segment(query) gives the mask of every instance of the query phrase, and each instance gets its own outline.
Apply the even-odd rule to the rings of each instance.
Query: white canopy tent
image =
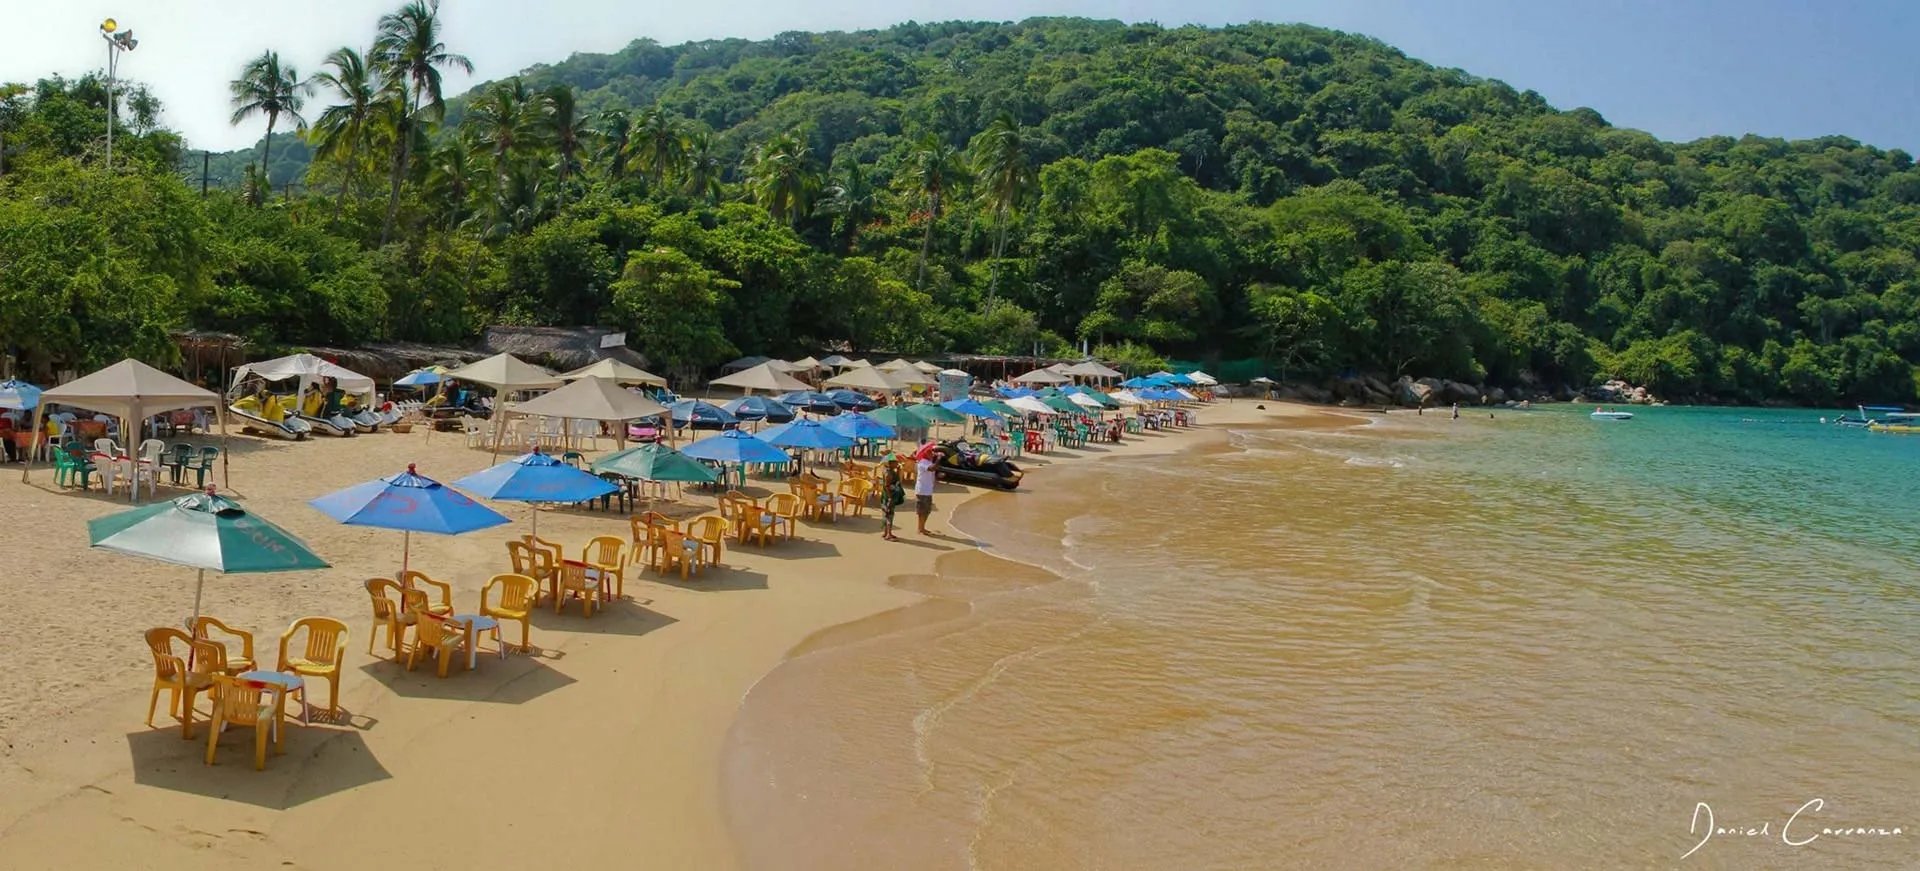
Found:
[[[1098,400],[1085,394],[1076,392],[1067,395],[1068,400],[1079,406],[1096,411],[1101,411],[1105,410],[1106,406]]]
[[[222,438],[222,485],[229,486],[227,458],[229,451],[224,404],[219,395],[132,359],[127,359],[69,383],[43,391],[34,416],[35,435],[29,458],[38,453],[41,440],[45,438],[44,415],[49,404],[69,405],[119,417],[130,454],[138,441],[141,424],[150,416],[170,411],[208,407],[213,408]],[[27,481],[33,465],[29,461],[21,479]],[[130,498],[137,495],[137,487],[131,487]]]
[[[1117,401],[1123,404],[1137,406],[1148,404],[1146,400],[1142,399],[1130,390],[1120,390],[1107,394]]]
[[[1016,383],[1057,385],[1068,383],[1072,380],[1064,375],[1045,369],[1036,369],[1011,379]]]
[[[734,374],[712,380],[709,385],[735,387],[750,393],[754,390],[774,392],[785,392],[810,390],[811,386],[795,378],[779,367],[783,365],[777,361],[770,361]]]
[[[664,387],[668,384],[664,378],[616,359],[606,357],[589,365],[558,376],[561,380],[571,382],[590,377],[604,378],[623,385],[638,384]]]
[[[235,392],[251,376],[271,382],[298,379],[297,397],[304,397],[310,387],[326,378],[332,378],[343,392],[360,397],[362,408],[372,408],[375,403],[375,383],[373,379],[311,354],[301,353],[270,360],[240,365],[235,371],[232,382]]]
[[[942,367],[932,363],[924,361],[920,361],[912,364],[915,369],[925,374],[937,374],[942,371]]]
[[[1203,371],[1196,370],[1195,372],[1186,373],[1188,378],[1201,385],[1210,386],[1218,384],[1218,380],[1214,377]]]
[[[891,374],[870,366],[853,368],[825,380],[824,385],[830,387],[839,387],[857,390],[876,391],[895,393],[907,390],[910,385],[896,378]]]
[[[657,402],[624,389],[612,380],[596,377],[586,377],[536,398],[516,404],[507,410],[512,414],[561,418],[565,420],[587,420],[614,422],[668,415],[669,409]],[[624,425],[616,428],[616,441],[624,448],[626,432]],[[499,448],[496,438],[494,453],[497,458]],[[668,421],[663,425],[670,429],[672,424]]]
[[[819,366],[830,368],[841,368],[850,365],[853,361],[846,357],[838,354],[834,354],[827,357],[823,358],[818,361]]]
[[[545,368],[528,363],[508,353],[501,353],[446,373],[446,379],[467,381],[489,387],[496,391],[491,418],[492,437],[497,455],[504,415],[501,413],[509,394],[517,391],[559,388],[564,382]],[[433,431],[429,428],[429,440]]]
[[[1104,379],[1121,377],[1122,373],[1093,360],[1089,360],[1067,367],[1063,370],[1058,370],[1060,374]]]

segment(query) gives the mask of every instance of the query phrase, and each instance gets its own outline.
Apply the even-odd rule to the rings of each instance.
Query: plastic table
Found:
[[[275,671],[256,670],[242,673],[236,676],[237,679],[269,684],[275,686],[276,706],[276,730],[279,721],[285,719],[285,707],[287,696],[296,691],[300,692],[302,699],[301,720],[304,725],[310,725],[309,713],[304,690],[304,679],[297,675]]]
[[[495,618],[476,614],[453,614],[448,619],[466,626],[466,647],[468,654],[468,669],[472,670],[477,667],[477,642],[479,634],[484,631],[492,631],[496,633],[496,642],[499,623]],[[496,644],[499,658],[506,658],[506,648],[502,645]]]

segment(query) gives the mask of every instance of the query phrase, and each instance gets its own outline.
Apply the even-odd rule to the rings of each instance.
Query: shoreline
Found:
[[[32,651],[0,680],[0,854],[30,858],[24,867],[254,868],[290,861],[307,868],[366,867],[368,855],[398,858],[422,837],[435,840],[448,863],[515,862],[538,868],[563,858],[581,867],[623,867],[638,853],[661,867],[737,868],[740,860],[719,794],[727,734],[749,692],[776,667],[841,627],[894,614],[921,620],[926,595],[886,582],[898,576],[929,575],[942,555],[978,549],[964,537],[882,543],[876,516],[805,526],[799,542],[727,550],[722,567],[691,583],[631,572],[625,601],[588,620],[575,609],[532,617],[537,656],[485,657],[473,674],[457,669],[445,680],[367,656],[368,606],[360,580],[390,574],[400,558],[397,533],[333,524],[303,504],[312,497],[418,463],[423,473],[447,482],[489,466],[487,453],[417,431],[294,444],[234,436],[231,492],[252,510],[301,537],[335,564],[331,570],[287,575],[208,577],[205,611],[254,632],[257,659],[274,658],[280,628],[301,615],[327,615],[348,623],[348,655],[340,695],[345,724],[289,728],[285,751],[255,773],[241,738],[229,731],[215,767],[204,767],[206,725],[184,742],[163,713],[152,730],[141,723],[153,666],[139,635],[146,627],[173,624],[192,601],[192,573],[85,548],[84,520],[124,509],[126,499],[59,491],[44,469],[28,484],[0,475],[0,510],[36,521],[0,530],[0,546],[25,566],[0,582],[17,607],[18,650]],[[452,583],[460,608],[471,607],[486,579],[506,569],[503,541],[525,532],[526,505],[501,504],[514,525],[459,538],[413,537],[413,566]],[[1102,457],[1176,450],[1219,427],[1320,411],[1286,402],[1223,401],[1200,409],[1200,426],[1023,462],[1032,473]],[[542,510],[541,534],[576,548],[591,535],[625,533],[624,514]],[[985,491],[943,483],[936,527]],[[542,833],[584,827],[606,835],[552,840]],[[493,825],[503,837],[471,838],[475,821]],[[711,495],[688,495],[686,504],[710,511]]]
[[[978,614],[980,608],[1003,596],[1035,592],[1073,579],[1059,570],[1010,554],[996,532],[977,533],[965,525],[968,516],[991,510],[996,501],[1022,499],[1022,494],[977,490],[937,512],[941,523],[971,544],[965,549],[937,555],[924,570],[888,576],[886,586],[913,593],[918,601],[813,632],[764,675],[743,698],[727,738],[723,792],[728,824],[738,855],[747,856],[761,842],[763,855],[778,849],[765,843],[749,804],[767,797],[737,794],[744,783],[746,760],[759,752],[742,733],[750,720],[759,716],[777,719],[783,729],[831,731],[831,724],[818,722],[803,713],[796,719],[777,699],[764,699],[762,689],[777,687],[779,696],[805,695],[819,688],[819,677],[788,673],[814,655],[860,656],[852,648],[894,641],[911,646]],[[1293,402],[1247,402],[1228,416],[1225,402],[1203,407],[1201,426],[1172,432],[1173,437],[1132,445],[1130,450],[1072,457],[1029,472],[1027,481],[1056,479],[1047,469],[1083,472],[1103,463],[1122,464],[1155,457],[1232,452],[1232,429],[1300,429],[1333,430],[1367,426],[1375,421],[1366,416]],[[781,787],[810,797],[810,786],[782,783]],[[921,633],[917,640],[903,638],[910,633]]]

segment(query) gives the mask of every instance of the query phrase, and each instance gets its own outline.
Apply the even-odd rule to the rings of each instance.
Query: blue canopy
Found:
[[[879,407],[879,403],[870,397],[850,389],[838,389],[825,393],[840,408],[858,412],[872,410]]]
[[[0,408],[29,410],[38,406],[42,391],[33,385],[16,380],[8,380],[0,383]]]
[[[791,457],[784,451],[742,430],[729,430],[720,434],[694,442],[681,449],[682,454],[693,458],[732,463],[785,463],[791,461]]]
[[[825,426],[820,422],[808,419],[798,419],[793,422],[771,427],[757,435],[764,441],[775,446],[834,450],[853,446],[857,440]]]
[[[779,423],[793,420],[796,412],[781,401],[765,396],[745,396],[726,403],[720,407],[737,418],[746,421],[764,420]]]
[[[464,487],[480,497],[511,501],[563,503],[579,502],[616,492],[619,487],[591,473],[563,463],[548,454],[534,452],[517,457],[456,481],[455,486]]]
[[[437,384],[443,380],[443,376],[429,369],[422,369],[409,373],[393,382],[397,386],[423,386]]]
[[[1121,386],[1131,389],[1136,389],[1147,388],[1157,386],[1153,379],[1142,377],[1134,377],[1121,382]]]
[[[816,391],[807,390],[790,392],[781,396],[780,401],[798,409],[813,412],[831,412],[838,411],[840,407],[832,395]]]
[[[509,523],[509,519],[454,489],[417,473],[413,464],[405,471],[310,500],[311,506],[342,524],[455,535]]]
[[[695,429],[719,429],[738,424],[739,418],[718,406],[699,400],[684,400],[670,404],[671,418],[676,428],[685,427],[691,424]]]
[[[1192,386],[1198,384],[1185,374],[1175,374],[1166,378],[1167,384],[1182,386]]]
[[[1009,387],[1003,386],[996,389],[1003,398],[1017,398],[1037,395],[1037,391],[1031,388],[1021,387]]]
[[[996,420],[1001,419],[1001,415],[992,409],[969,397],[962,398],[941,403],[941,407],[960,414]]]
[[[826,428],[849,438],[893,438],[897,436],[897,429],[874,420],[861,412],[849,411],[831,419],[824,424]]]

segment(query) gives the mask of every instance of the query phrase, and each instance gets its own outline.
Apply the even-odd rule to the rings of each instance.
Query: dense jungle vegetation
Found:
[[[466,344],[488,323],[615,325],[662,370],[690,373],[740,353],[799,354],[839,345],[904,354],[1060,350],[1084,340],[1123,361],[1263,356],[1277,378],[1308,380],[1354,371],[1512,385],[1578,385],[1617,375],[1666,396],[1821,403],[1912,400],[1920,349],[1920,174],[1909,155],[1836,137],[1805,141],[1717,137],[1680,145],[1610,125],[1592,109],[1556,110],[1535,93],[1418,61],[1372,39],[1302,26],[1164,27],[1073,19],[903,25],[882,31],[661,45],[642,39],[613,55],[581,55],[458,95],[442,93],[442,77],[469,62],[441,39],[438,7],[416,0],[369,25],[367,45],[342,47],[308,71],[264,45],[223,96],[238,123],[267,126],[260,148],[213,158],[215,189],[201,196],[201,156],[161,124],[162,110],[142,88],[122,89],[112,173],[102,171],[107,98],[99,77],[0,86],[0,343],[24,359],[90,365],[130,354],[164,360],[174,327],[230,331],[267,344],[353,344],[391,339]]]

